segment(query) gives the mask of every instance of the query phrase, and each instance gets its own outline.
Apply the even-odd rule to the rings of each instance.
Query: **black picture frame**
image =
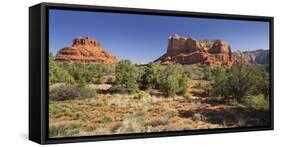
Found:
[[[111,140],[122,139],[144,138],[161,137],[186,135],[207,134],[219,133],[242,132],[249,131],[274,130],[274,114],[273,85],[274,80],[273,75],[274,59],[274,33],[273,29],[274,25],[274,17],[257,16],[239,15],[195,12],[175,11],[157,10],[114,7],[95,6],[85,5],[63,4],[53,3],[40,3],[29,8],[29,139],[40,144],[66,143],[77,142]],[[54,138],[48,138],[48,63],[48,21],[48,9],[76,10],[83,11],[89,11],[121,13],[139,14],[152,15],[173,16],[189,17],[212,18],[220,19],[243,20],[264,21],[270,23],[270,63],[269,61],[270,69],[270,126],[256,127],[238,128],[216,129],[182,131],[149,133],[141,134],[143,133],[130,134],[110,135],[94,136],[76,137]]]

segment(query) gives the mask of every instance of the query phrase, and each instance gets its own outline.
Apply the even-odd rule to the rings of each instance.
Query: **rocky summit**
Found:
[[[169,37],[167,50],[165,54],[156,60],[156,61],[160,61],[162,64],[166,64],[170,62],[182,64],[187,65],[205,65],[213,67],[224,66],[222,67],[227,67],[232,66],[234,62],[232,59],[232,54],[230,45],[226,42],[221,40],[205,40],[199,41],[195,39],[190,37],[186,37],[175,34]]]
[[[80,63],[96,63],[113,64],[117,64],[118,61],[116,57],[112,54],[105,50],[100,47],[100,43],[96,40],[92,39],[88,37],[78,37],[73,40],[73,44],[70,46],[65,47],[59,50],[57,54],[55,59],[59,61],[75,62]]]

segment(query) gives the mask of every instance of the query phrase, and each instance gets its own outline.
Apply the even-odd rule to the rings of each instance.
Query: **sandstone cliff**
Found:
[[[243,52],[239,51],[233,52],[233,58],[236,63],[245,64],[269,64],[269,50],[265,50],[259,49],[260,50],[250,51],[245,51]]]
[[[166,64],[170,62],[178,63],[182,64],[191,65],[205,65],[215,67],[219,66],[228,67],[233,65],[232,54],[230,46],[227,42],[220,40],[207,40],[199,41],[190,37],[185,37],[178,35],[174,35],[170,37],[169,36],[167,52],[162,56],[155,61],[159,61],[163,64]]]
[[[116,57],[112,54],[105,50],[100,47],[100,43],[96,40],[86,37],[78,37],[73,40],[73,44],[70,46],[62,48],[57,54],[56,56],[56,60],[61,61],[73,62],[84,63],[96,63],[113,64],[117,64],[118,61]]]

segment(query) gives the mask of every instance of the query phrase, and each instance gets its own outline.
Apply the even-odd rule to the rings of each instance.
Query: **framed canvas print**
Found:
[[[273,130],[273,17],[236,15],[191,12],[95,6],[48,3],[41,3],[29,8],[29,126],[29,139],[41,144],[73,142],[172,136],[266,130]]]

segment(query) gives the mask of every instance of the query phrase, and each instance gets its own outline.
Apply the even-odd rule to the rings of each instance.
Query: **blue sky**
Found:
[[[50,52],[56,53],[63,47],[71,45],[74,38],[79,36],[90,37],[99,41],[102,48],[116,55],[118,59],[129,59],[135,63],[147,63],[156,59],[166,53],[168,37],[174,34],[193,37],[198,40],[207,39],[221,39],[227,41],[231,46],[233,50],[244,50],[269,49],[269,22],[249,21],[214,19],[196,18],[161,16],[112,13],[94,12],[63,10],[59,10],[51,9],[49,12],[49,47]]]

